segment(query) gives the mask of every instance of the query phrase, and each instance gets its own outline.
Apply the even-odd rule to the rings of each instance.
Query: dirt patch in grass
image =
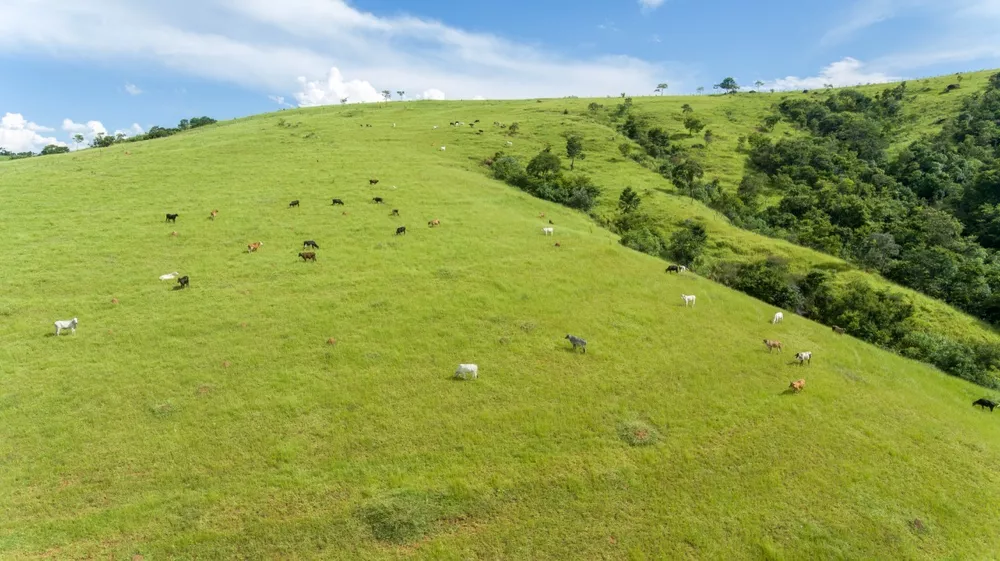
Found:
[[[618,427],[618,433],[620,438],[628,444],[632,446],[645,446],[655,444],[661,437],[659,432],[654,426],[647,422],[639,420],[621,422]]]

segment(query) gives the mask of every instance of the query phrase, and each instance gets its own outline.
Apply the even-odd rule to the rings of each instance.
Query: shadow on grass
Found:
[[[172,286],[171,290],[174,291],[182,290],[186,288],[186,286],[178,285],[173,287]]]

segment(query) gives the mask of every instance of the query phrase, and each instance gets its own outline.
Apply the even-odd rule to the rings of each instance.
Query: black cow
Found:
[[[182,288],[188,287],[189,285],[189,277],[186,275],[177,279],[178,284]]]
[[[992,410],[999,405],[995,402],[985,398],[980,398],[973,403],[974,406],[978,405],[984,409],[988,407],[992,413]]]
[[[397,209],[393,209],[390,215],[391,216],[399,216],[399,210]]]
[[[396,229],[395,235],[405,234],[406,232],[406,228],[405,226],[401,226]]]
[[[310,247],[317,249],[319,249],[318,245],[315,241],[311,240],[307,240],[303,242],[303,248]]]
[[[677,273],[679,274],[681,270],[679,265],[671,265],[667,267],[666,272],[669,273],[674,272],[672,273]]]
[[[371,185],[375,185],[380,181],[377,179],[369,179],[369,184]]]
[[[166,221],[171,222],[175,222],[177,217],[180,215],[178,214],[173,214],[167,213],[166,216]]]
[[[334,198],[333,200],[332,198],[332,205],[343,205],[345,204],[342,200],[338,198]]]
[[[374,197],[372,200],[373,203],[380,204],[384,203],[384,201],[382,197]]]
[[[290,202],[288,206],[291,207],[298,207],[299,205],[299,200],[294,200]]]

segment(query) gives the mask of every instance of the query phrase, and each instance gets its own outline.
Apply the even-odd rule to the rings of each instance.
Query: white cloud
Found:
[[[100,121],[92,120],[85,123],[77,123],[68,118],[63,119],[62,130],[66,132],[71,140],[77,134],[83,135],[84,141],[80,147],[90,144],[93,139],[99,134],[107,134],[107,129]],[[74,141],[74,149],[76,146]]]
[[[637,0],[643,10],[654,10],[661,6],[666,0]]]
[[[445,93],[438,89],[432,88],[427,90],[426,90],[421,94],[420,98],[426,100],[445,100],[446,98]]]
[[[901,80],[902,78],[888,75],[882,72],[868,70],[865,63],[851,57],[847,57],[840,61],[832,63],[821,70],[818,76],[802,78],[791,76],[766,82],[762,89],[788,90],[805,89],[818,89],[830,84],[838,87],[872,83],[883,83]]]
[[[114,131],[114,135],[123,134],[126,136],[131,136],[143,134],[145,132],[143,128],[138,123],[134,123],[127,129],[118,129]]]
[[[473,97],[473,100],[485,100],[486,98],[482,96],[478,95],[477,95]]]
[[[139,95],[144,92],[138,87],[134,84],[126,83],[125,87],[125,91],[129,94],[134,96]]]
[[[273,101],[280,106],[287,107],[294,107],[294,105],[287,103],[284,96],[270,95],[267,98]]]
[[[850,12],[844,21],[827,31],[821,39],[821,44],[830,45],[847,40],[856,33],[893,17],[901,10],[911,5],[920,4],[924,0],[860,0],[850,8]]]
[[[39,132],[49,132],[53,129],[28,121],[20,113],[6,113],[0,121],[0,147],[13,152],[23,152],[27,151],[38,152],[47,145],[52,144],[63,146],[67,145],[53,137],[42,136]]]
[[[0,23],[0,49],[8,53],[31,53],[77,60],[153,65],[194,76],[231,83],[266,92],[299,92],[305,104],[329,99],[340,86],[352,102],[368,99],[367,83],[377,96],[382,88],[422,91],[433,88],[445,91],[453,98],[467,99],[484,90],[497,98],[561,97],[566,95],[601,96],[622,91],[645,91],[650,84],[666,79],[682,90],[685,77],[663,65],[625,56],[582,57],[561,55],[539,46],[532,46],[484,33],[471,33],[436,21],[409,16],[380,16],[355,9],[342,0],[180,0],[169,2],[122,2],[115,0],[52,0],[48,2],[15,2],[5,7]],[[333,66],[349,81],[323,79]],[[305,83],[295,81],[299,77],[309,77]]]
[[[301,107],[336,104],[340,103],[342,98],[347,98],[348,103],[372,102],[383,101],[383,95],[367,81],[355,80],[345,82],[339,69],[331,66],[324,81],[309,81],[304,77],[298,77],[301,90],[293,95]]]

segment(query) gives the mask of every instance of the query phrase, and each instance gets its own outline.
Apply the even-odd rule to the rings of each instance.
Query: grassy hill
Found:
[[[719,251],[780,252],[815,260],[832,258],[734,229],[701,205],[676,195],[667,181],[618,156],[608,130],[582,115],[588,100],[528,102],[433,102],[295,110],[232,121],[149,142],[15,162],[0,165],[3,248],[0,253],[0,558],[258,558],[629,559],[976,558],[1000,548],[1000,536],[990,515],[1000,500],[1000,420],[969,405],[985,390],[794,316],[772,327],[772,307],[691,274],[667,276],[661,260],[628,250],[585,215],[536,199],[486,177],[478,161],[504,146],[506,138],[487,125],[483,135],[447,126],[449,120],[522,122],[511,151],[529,156],[570,128],[587,134],[590,157],[578,165],[606,188],[608,202],[627,184],[647,190],[667,221],[702,216]],[[928,300],[924,306],[959,329],[994,336],[961,314]],[[449,379],[458,362],[477,362],[481,378],[471,383]],[[177,291],[156,276],[175,270],[191,276],[191,288]],[[79,317],[76,335],[50,336],[53,320]],[[304,263],[296,256],[306,238],[319,242],[317,263]],[[587,354],[570,352],[567,332],[589,339]],[[813,350],[815,362],[802,368],[789,363],[798,350]],[[762,338],[785,341],[783,355],[766,353]],[[541,211],[555,223],[555,237],[542,236]],[[801,395],[785,392],[790,379],[808,380]],[[641,99],[671,112],[679,99]],[[699,296],[695,308],[683,307],[681,292]],[[247,254],[246,243],[264,241],[259,253]],[[163,223],[165,212],[179,212],[177,224]]]

